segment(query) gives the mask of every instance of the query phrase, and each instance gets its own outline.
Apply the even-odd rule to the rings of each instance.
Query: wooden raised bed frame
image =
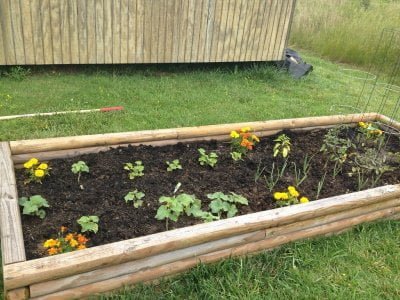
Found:
[[[271,135],[284,129],[301,130],[327,127],[345,123],[352,124],[362,121],[377,121],[400,130],[400,123],[382,115],[374,113],[362,114],[292,119],[269,121],[132,132],[46,139],[4,142],[0,142],[0,203],[1,245],[5,293],[9,299],[24,299],[30,297],[37,299],[62,299],[81,298],[86,296],[119,288],[125,285],[148,281],[187,270],[200,262],[209,263],[226,258],[273,248],[289,242],[321,235],[336,233],[355,225],[383,218],[394,217],[400,215],[400,185],[384,186],[359,192],[318,200],[305,204],[275,209],[208,223],[201,224],[54,256],[26,261],[14,171],[14,166],[32,157],[46,160],[102,151],[112,146],[135,144],[163,145],[195,140],[226,139],[230,131],[245,126],[250,126],[261,136]]]

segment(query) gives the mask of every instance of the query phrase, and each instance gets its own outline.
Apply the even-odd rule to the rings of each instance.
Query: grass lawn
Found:
[[[190,68],[185,66],[163,68],[129,67],[64,69],[35,69],[31,75],[22,80],[17,80],[11,76],[0,76],[0,115],[96,108],[107,106],[121,105],[125,107],[124,112],[81,114],[1,121],[0,140],[10,140],[125,131],[198,125],[349,113],[361,111],[379,111],[391,115],[395,102],[391,101],[381,110],[375,96],[368,102],[368,93],[358,101],[358,96],[362,88],[366,91],[371,87],[352,77],[344,69],[349,67],[334,64],[306,54],[305,60],[315,66],[314,72],[304,79],[296,81],[284,73],[264,65],[257,65]],[[110,297],[128,299],[190,298],[207,299],[227,298],[231,299],[296,298],[400,298],[400,223],[386,221],[377,224],[361,226],[338,237],[317,239],[290,244],[279,249],[249,258],[230,260],[209,266],[200,266],[185,274],[162,282],[156,285],[142,286],[130,291],[123,291]]]

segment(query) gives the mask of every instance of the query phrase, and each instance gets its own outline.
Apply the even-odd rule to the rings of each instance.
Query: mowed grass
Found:
[[[327,115],[365,111],[377,111],[379,107],[379,100],[368,102],[368,93],[370,86],[364,87],[362,80],[353,77],[363,77],[362,73],[347,78],[342,69],[348,67],[333,64],[312,56],[305,55],[306,60],[315,66],[315,71],[307,78],[295,81],[285,73],[265,65],[237,65],[207,67],[207,69],[174,66],[161,69],[146,69],[138,67],[90,68],[69,72],[65,69],[41,69],[33,70],[34,74],[20,81],[7,76],[0,77],[0,115],[7,115],[96,108],[121,105],[126,109],[122,112],[112,113],[73,114],[51,117],[43,117],[1,121],[0,132],[0,140],[9,140],[138,130],[246,121],[264,120],[308,116]],[[392,112],[395,102],[390,100],[384,112]],[[358,96],[363,88],[365,94],[358,103]]]
[[[293,48],[308,49],[331,60],[358,65],[366,69],[372,66],[374,72],[391,72],[398,61],[398,54],[400,50],[400,1],[382,0],[297,0],[296,8],[290,39]]]
[[[283,72],[264,64],[252,65],[205,66],[189,67],[185,66],[153,67],[98,67],[67,69],[33,69],[33,74],[20,81],[8,76],[0,76],[0,115],[96,108],[107,106],[124,105],[124,112],[79,114],[0,121],[0,140],[12,140],[150,129],[249,121],[373,111],[379,111],[380,101],[374,96],[370,102],[368,94],[358,97],[362,89],[366,89],[363,81],[344,75],[342,69],[350,66],[333,64],[306,53],[302,53],[307,61],[314,65],[315,71],[306,78],[296,81]],[[110,297],[121,299],[192,299],[256,299],[294,297],[302,299],[317,298],[397,298],[399,294],[399,237],[400,225],[395,222],[383,222],[373,225],[365,225],[340,236],[293,243],[276,250],[245,259],[235,259],[209,266],[200,266],[185,274],[154,285],[140,286],[132,290],[124,290]],[[396,100],[390,99],[381,112],[391,115]]]

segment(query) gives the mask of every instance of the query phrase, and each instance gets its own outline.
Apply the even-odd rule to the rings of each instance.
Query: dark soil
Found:
[[[226,193],[233,192],[245,196],[249,201],[249,206],[240,206],[239,211],[240,215],[276,208],[273,192],[286,190],[289,185],[294,185],[294,177],[293,162],[301,169],[304,156],[313,156],[309,176],[298,188],[300,194],[306,196],[311,200],[316,198],[318,183],[324,175],[326,158],[320,151],[326,129],[303,133],[285,132],[292,139],[292,150],[289,156],[287,168],[283,177],[271,192],[267,188],[263,177],[271,169],[272,163],[282,165],[283,158],[273,158],[272,154],[273,140],[276,136],[262,138],[260,142],[244,161],[234,162],[230,156],[230,144],[221,142],[205,142],[173,145],[160,147],[144,146],[112,149],[106,152],[85,155],[69,159],[58,159],[49,162],[51,175],[45,178],[43,184],[31,183],[24,186],[25,170],[16,170],[19,197],[41,194],[48,202],[50,207],[46,209],[47,216],[42,220],[37,217],[24,215],[22,217],[25,245],[28,260],[46,255],[42,246],[43,242],[50,237],[55,237],[61,224],[75,231],[79,231],[79,226],[75,221],[84,215],[96,215],[100,218],[98,234],[88,234],[90,241],[88,246],[94,246],[165,231],[165,222],[156,220],[155,216],[159,205],[158,199],[162,196],[171,196],[177,183],[182,183],[179,193],[194,194],[202,200],[204,210],[208,208],[207,194],[219,191]],[[319,198],[323,198],[355,191],[358,189],[357,178],[347,176],[352,167],[346,164],[342,173],[333,178],[332,173],[333,165],[329,163],[324,185]],[[219,154],[217,166],[213,168],[199,165],[197,149],[201,147]],[[129,180],[127,171],[123,170],[124,163],[142,160],[145,167],[145,176]],[[145,193],[144,205],[137,209],[124,201],[124,196],[135,188]],[[79,160],[86,161],[91,173],[82,175],[81,180],[84,190],[80,189],[76,176],[71,171],[71,165]],[[400,182],[399,161],[390,163],[397,169],[384,174],[377,185],[395,184]],[[203,222],[187,216],[180,218],[178,222],[170,222],[170,229],[183,227]],[[167,173],[166,161],[180,159],[183,169]],[[391,137],[385,151],[397,152],[400,148],[400,143],[398,137]],[[266,167],[259,181],[255,180],[256,171]]]

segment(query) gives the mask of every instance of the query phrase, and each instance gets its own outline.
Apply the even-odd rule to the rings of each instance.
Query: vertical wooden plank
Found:
[[[180,45],[179,43],[181,34],[181,30],[182,10],[182,4],[184,0],[174,0],[175,3],[174,8],[174,12],[172,16],[174,23],[173,46],[172,44],[172,61],[170,62],[177,62],[179,61],[179,57]],[[175,17],[177,16],[181,16],[179,18]]]
[[[78,1],[77,4],[77,14],[78,30],[78,34],[79,60],[80,64],[88,64],[89,60],[88,59],[88,21],[87,10],[88,0],[84,0],[86,1]]]
[[[257,61],[257,52],[261,37],[261,32],[263,24],[263,22],[262,24],[266,3],[268,1],[258,1],[258,8],[253,16],[255,20],[254,24],[252,40],[249,46],[249,48],[247,52],[247,60],[250,61]]]
[[[192,35],[191,47],[190,56],[190,62],[195,62],[197,61],[199,46],[200,30],[202,22],[203,17],[202,13],[202,9],[203,1],[201,0],[195,0],[193,6],[193,11],[191,16],[192,28],[193,26]]]
[[[200,23],[199,32],[197,39],[198,39],[197,46],[197,50],[193,56],[193,61],[197,62],[201,62],[204,61],[205,52],[204,54],[206,40],[207,28],[208,6],[209,0],[200,0],[201,4],[199,9],[197,18],[200,18],[196,21]]]
[[[88,63],[91,64],[96,64],[97,62],[97,50],[96,29],[96,7],[95,0],[86,0],[87,4],[86,10],[87,28],[87,47]]]
[[[112,58],[112,63],[117,64],[121,63],[121,0],[114,0],[113,3],[112,27],[112,35],[113,39],[112,44],[113,48],[112,53],[113,57]],[[127,12],[124,13],[127,14]]]
[[[7,64],[5,54],[4,44],[3,39],[3,37],[2,22],[0,18],[0,65],[5,65]],[[0,13],[1,11],[1,7],[2,7],[0,2]]]
[[[144,1],[146,0],[136,0],[137,4],[136,9],[136,42],[135,47],[136,59],[136,63],[143,63],[144,61],[144,30],[144,24],[145,12]]]
[[[143,63],[147,63],[151,62],[151,52],[152,30],[152,17],[153,19],[152,12],[153,0],[144,0],[143,7],[143,26],[142,30],[143,40]],[[139,30],[138,32],[139,36],[141,34]]]
[[[257,53],[256,58],[257,56],[257,61],[262,61],[264,47],[266,36],[268,32],[269,16],[271,10],[271,6],[272,6],[271,0],[266,0],[265,2],[265,6],[262,21],[262,30],[261,30],[259,42],[257,48]]]
[[[38,65],[44,64],[43,40],[42,35],[42,25],[40,13],[40,4],[39,0],[31,0],[31,14],[33,33],[33,38],[35,58],[35,63]]]
[[[49,0],[42,0],[41,3],[40,9],[42,21],[43,44],[44,58],[44,63],[47,64],[52,64],[54,63],[53,56],[53,51],[52,32],[50,16],[50,4]]]
[[[270,55],[270,51],[271,41],[274,29],[274,25],[275,17],[278,6],[278,1],[276,0],[270,0],[270,6],[268,15],[267,26],[267,31],[265,37],[265,41],[263,47],[262,56],[262,60],[265,61],[269,60]]]
[[[95,0],[95,19],[96,23],[95,24],[96,34],[95,38],[96,44],[96,63],[100,64],[104,64],[105,60],[104,55],[104,30],[103,11],[104,9],[103,0]]]
[[[185,51],[186,43],[188,36],[187,37],[188,17],[188,13],[189,5],[188,0],[180,0],[181,4],[180,13],[178,14],[179,24],[179,29],[178,50],[178,54],[177,58],[178,62],[184,62],[185,60]]]
[[[50,19],[52,40],[53,56],[53,63],[56,64],[62,64],[63,60],[62,59],[61,34],[60,5],[60,1],[58,0],[50,0]]]
[[[215,6],[213,18],[213,27],[212,38],[210,48],[211,46],[210,61],[213,62],[217,61],[218,53],[218,47],[220,35],[220,22],[222,15],[222,8],[223,0],[215,0]]]
[[[0,1],[0,10],[2,14],[2,18],[0,20],[2,23],[4,46],[4,48],[6,61],[8,65],[14,65],[17,63],[16,62],[13,33],[10,7],[10,0],[2,0],[4,1]]]
[[[226,9],[224,9],[225,19],[225,23],[223,33],[224,31],[224,38],[222,42],[222,46],[221,61],[230,61],[229,54],[230,46],[233,30],[232,31],[233,16],[235,12],[235,8],[236,0],[229,0]]]
[[[128,0],[128,63],[133,63],[137,62],[136,45],[136,29],[138,16],[137,15],[137,1],[135,0]]]
[[[70,44],[69,23],[69,1],[65,0],[61,0],[60,3],[60,10],[61,32],[61,36],[62,54],[63,64],[70,64],[71,62],[71,49]]]
[[[268,50],[268,55],[267,60],[273,60],[274,58],[274,51],[276,43],[277,33],[277,32],[279,28],[279,20],[281,12],[282,7],[282,3],[279,1],[274,0],[277,2],[273,17],[274,19],[273,25],[271,29],[271,33],[270,44]]]
[[[168,8],[167,4],[168,0],[159,0],[159,8],[158,35],[158,39],[156,47],[157,55],[157,62],[159,63],[163,63],[165,62],[166,42],[166,32],[167,18],[166,20],[167,14],[167,8]]]
[[[14,42],[14,47],[16,63],[21,65],[25,64],[25,57],[24,40],[23,36],[22,27],[21,13],[20,4],[19,0],[11,0],[10,3],[11,23],[12,31]]]
[[[128,19],[129,15],[128,6],[128,0],[121,0],[120,9],[120,17],[121,15],[120,24],[120,63],[125,64],[128,62],[128,38],[129,24]]]
[[[224,47],[226,35],[226,29],[228,14],[228,10],[231,0],[225,0],[227,1],[222,1],[221,11],[221,15],[219,19],[219,28],[218,37],[217,52],[217,56],[216,61],[220,62],[223,61],[224,51]]]
[[[284,58],[284,50],[286,46],[287,36],[289,33],[289,26],[290,20],[292,16],[293,2],[293,0],[287,0],[287,5],[286,9],[285,14],[282,18],[284,19],[284,21],[281,27],[282,27],[280,35],[280,43],[277,48],[276,58],[279,60]]]
[[[164,44],[165,49],[163,58],[164,62],[171,62],[172,60],[173,49],[174,33],[174,12],[176,0],[166,0],[164,6],[165,4],[165,17],[164,24],[165,22],[164,39],[165,39]]]
[[[236,35],[237,29],[236,31],[233,27],[234,13],[235,15],[237,1],[235,0],[230,0],[228,4],[225,28],[223,48],[222,53],[222,61],[231,61],[231,59],[230,55],[232,36]]]
[[[159,29],[160,7],[160,1],[162,0],[152,0],[151,3],[149,15],[151,17],[149,18],[150,24],[150,32],[149,30],[150,35],[149,38],[150,46],[149,50],[150,54],[149,61],[147,62],[156,63],[158,60],[158,53],[159,33]]]
[[[200,0],[188,0],[187,3],[187,10],[186,31],[186,37],[184,49],[184,62],[189,62],[191,61],[193,45],[194,30],[195,16],[195,3],[193,2]]]
[[[33,42],[32,29],[32,25],[30,0],[20,0],[22,19],[22,26],[24,42],[25,63],[31,65],[35,64],[34,47]]]
[[[2,264],[6,265],[26,260],[25,253],[22,229],[20,211],[18,203],[18,199],[15,178],[14,170],[9,143],[7,142],[0,142],[0,211],[0,222],[2,254]]]
[[[69,2],[69,24],[70,40],[71,62],[73,64],[79,64],[79,50],[78,21],[77,0],[68,0]],[[81,1],[83,0],[78,0]]]
[[[271,59],[273,60],[277,60],[277,55],[280,45],[280,43],[281,35],[285,19],[285,15],[286,8],[288,1],[284,1],[280,3],[280,9],[278,14],[277,15],[276,28],[274,42]]]
[[[103,28],[104,32],[104,62],[110,64],[113,62],[113,38],[112,25],[113,19],[112,21],[113,15],[113,0],[103,0],[104,2],[104,11],[103,18],[104,24]]]
[[[237,33],[234,45],[234,49],[233,60],[236,61],[240,61],[241,49],[241,44],[243,40],[244,30],[244,24],[245,26],[244,18],[247,12],[248,2],[247,0],[237,0],[241,3],[239,3],[237,15],[238,15],[238,19],[235,23],[237,27],[236,26]]]
[[[258,0],[252,0],[254,1],[249,1],[249,4],[247,12],[245,18],[245,23],[244,34],[241,47],[241,60],[246,61],[249,45],[251,45],[252,39],[251,40],[253,29],[253,24],[254,20],[253,15],[257,8]]]

